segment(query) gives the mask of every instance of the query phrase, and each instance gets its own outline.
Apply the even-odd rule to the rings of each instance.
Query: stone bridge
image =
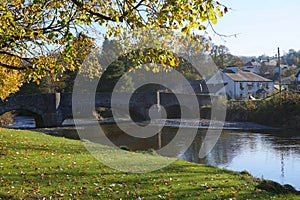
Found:
[[[61,126],[64,120],[73,118],[72,111],[72,93],[50,93],[48,94],[12,95],[2,102],[0,99],[0,115],[13,110],[25,110],[30,112],[34,118],[36,123],[36,127],[56,127]],[[193,113],[194,108],[188,105],[180,105],[174,94],[170,93],[154,93],[143,93],[129,94],[123,93],[117,94],[117,102],[116,104],[120,110],[127,108],[128,110],[128,105],[121,100],[125,98],[130,98],[130,102],[129,106],[130,114],[134,113],[142,119],[148,119],[150,107],[156,104],[163,106],[167,113],[168,118],[176,118],[180,117],[180,110],[185,110],[188,112]],[[102,107],[111,108],[111,93],[95,93],[95,107]],[[198,94],[197,98],[199,105],[198,110],[201,105],[206,105],[211,104],[211,96],[207,94]],[[191,98],[191,95],[185,94],[176,94],[177,97],[184,98],[188,103]],[[83,93],[81,98],[80,96],[80,102],[76,102],[83,105],[89,101]],[[201,116],[194,116],[195,118],[199,118]],[[95,110],[87,111],[88,112],[92,112]]]

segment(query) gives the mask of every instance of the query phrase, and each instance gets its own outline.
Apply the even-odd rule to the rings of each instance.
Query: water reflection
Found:
[[[23,129],[31,129],[36,127],[35,120],[32,116],[15,116],[14,119],[14,123],[6,127],[12,128]]]
[[[239,171],[246,170],[255,176],[262,178],[274,180],[283,184],[290,184],[296,186],[297,189],[300,189],[300,144],[299,146],[300,139],[297,135],[297,133],[290,133],[286,135],[283,133],[270,134],[256,133],[250,133],[228,132],[224,131],[219,141],[213,150],[204,161],[200,161],[200,163],[208,163],[217,166]],[[193,153],[192,152],[186,152],[186,154]]]

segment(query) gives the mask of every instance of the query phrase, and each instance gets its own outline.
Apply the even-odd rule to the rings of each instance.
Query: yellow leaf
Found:
[[[152,70],[153,73],[158,73],[159,71],[158,67],[154,67]]]
[[[221,17],[223,17],[223,12],[218,12],[218,16]]]
[[[175,63],[175,60],[173,58],[170,62],[170,64],[173,68],[176,64]]]
[[[210,18],[210,20],[212,23],[213,24],[217,24],[217,18],[214,16]]]
[[[210,46],[207,42],[206,44],[206,50],[207,52],[210,48]]]
[[[31,32],[30,34],[30,38],[34,38],[34,32]]]

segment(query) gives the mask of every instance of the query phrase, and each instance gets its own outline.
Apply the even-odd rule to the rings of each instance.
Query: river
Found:
[[[296,131],[258,131],[254,132],[250,131],[223,130],[221,135],[217,143],[214,148],[204,159],[200,159],[198,155],[206,130],[199,129],[197,135],[187,151],[178,153],[177,157],[188,161],[212,165],[220,168],[224,168],[236,171],[242,171],[246,170],[254,176],[261,178],[273,180],[282,184],[290,184],[300,191],[300,133]],[[145,139],[141,139],[133,138],[123,133],[115,124],[107,124],[100,127],[108,134],[109,139],[119,146],[124,145],[133,150],[142,149],[158,149],[158,140],[156,136]],[[64,127],[39,129],[33,129],[33,130],[53,135],[57,135],[77,139],[78,137],[75,127],[71,126]],[[173,138],[178,128],[168,128],[164,127],[162,131],[161,140],[161,146],[167,145]],[[34,128],[34,120],[29,118],[17,117],[15,123],[12,127],[17,128]],[[183,148],[179,142],[177,148]],[[86,128],[84,126],[80,128]]]

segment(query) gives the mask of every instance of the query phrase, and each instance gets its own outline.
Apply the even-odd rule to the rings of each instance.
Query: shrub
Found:
[[[289,127],[300,126],[296,124],[300,123],[299,122],[300,116],[300,95],[295,93],[283,92],[282,94],[278,94],[266,100],[259,106],[257,111],[255,115],[255,118],[257,122],[263,122],[266,124],[274,126]]]
[[[258,102],[254,101],[230,101],[228,104],[227,108],[226,119],[228,121],[253,121],[254,119],[254,115],[253,115],[256,111],[257,110]]]
[[[251,121],[266,125],[282,127],[287,128],[300,128],[300,94],[291,93],[286,91],[282,93],[274,95],[267,99],[260,101],[229,101],[227,108],[227,114],[226,119],[229,121]]]
[[[7,112],[0,116],[0,126],[6,126],[13,123],[14,119],[13,121],[14,114],[10,112]]]

